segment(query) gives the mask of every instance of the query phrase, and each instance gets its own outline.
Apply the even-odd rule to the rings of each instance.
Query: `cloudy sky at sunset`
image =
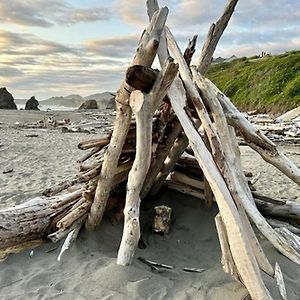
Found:
[[[57,95],[80,94],[84,96],[97,92],[114,91],[118,88],[126,68],[132,59],[140,34],[147,24],[145,1],[138,0],[9,0],[0,0],[0,86],[6,86],[15,98],[28,98],[34,94],[38,100]],[[300,49],[300,0],[239,0],[235,12],[225,33],[221,40],[215,55],[226,57],[233,55],[240,56],[254,55],[264,51],[275,54],[295,49]],[[168,24],[182,48],[194,34],[199,34],[198,47],[195,57],[196,62],[209,25],[216,20],[221,13],[227,0],[161,0],[160,5],[169,7]]]

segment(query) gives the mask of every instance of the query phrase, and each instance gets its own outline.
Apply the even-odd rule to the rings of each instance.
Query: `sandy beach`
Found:
[[[247,292],[243,286],[224,273],[220,262],[221,252],[213,218],[218,210],[216,206],[207,209],[203,201],[164,189],[157,196],[143,202],[141,210],[142,232],[147,248],[137,250],[132,266],[122,267],[115,263],[122,232],[123,223],[113,224],[107,216],[95,233],[82,230],[75,244],[63,256],[59,263],[57,259],[61,244],[46,243],[39,247],[9,256],[0,266],[0,299],[179,299],[222,300],[229,299],[238,300],[246,298]],[[75,174],[78,168],[76,161],[83,154],[76,145],[83,140],[103,135],[112,123],[114,114],[110,111],[102,111],[97,118],[97,126],[94,134],[79,132],[62,132],[61,128],[28,129],[19,125],[32,123],[50,116],[57,120],[69,119],[74,123],[78,124],[95,120],[94,116],[87,112],[60,112],[56,111],[42,112],[0,110],[0,208],[12,206],[26,201],[40,194],[42,190]],[[270,197],[291,199],[300,202],[300,192],[299,187],[273,167],[264,162],[259,155],[244,145],[241,149],[244,170],[256,174],[261,171],[261,176],[255,186],[260,193]],[[277,260],[282,269],[287,289],[289,300],[300,300],[300,267],[280,254],[265,240],[261,238],[262,245],[273,266]],[[151,229],[151,221],[153,214],[153,206],[163,203],[172,207],[172,224],[170,233],[165,236],[154,234]],[[160,272],[154,271],[137,259],[140,257],[174,266],[172,270]],[[300,146],[279,146],[296,164],[300,167]],[[265,282],[275,299],[281,299],[274,281],[264,274]],[[202,273],[189,273],[182,270],[186,267],[205,269]],[[3,175],[5,170],[13,170]]]

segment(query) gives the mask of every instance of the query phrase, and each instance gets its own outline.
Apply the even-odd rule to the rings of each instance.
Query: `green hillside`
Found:
[[[250,110],[257,109],[262,112],[270,112],[277,113],[286,111],[300,105],[300,51],[293,51],[280,55],[274,56],[243,58],[237,59],[231,62],[227,62],[211,65],[208,74],[208,78],[212,80],[241,110]]]

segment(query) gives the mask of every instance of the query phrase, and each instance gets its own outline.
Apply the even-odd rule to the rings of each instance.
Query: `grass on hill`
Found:
[[[208,78],[214,82],[241,110],[246,111],[257,109],[261,112],[281,113],[291,109],[300,105],[300,51],[293,51],[275,56],[268,56],[261,58],[256,56],[248,58],[244,57],[233,61],[216,64],[211,65],[208,74]]]

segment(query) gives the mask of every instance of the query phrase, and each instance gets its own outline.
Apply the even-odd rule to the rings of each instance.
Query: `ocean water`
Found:
[[[78,108],[74,107],[69,107],[61,106],[45,105],[40,105],[38,106],[41,111],[69,111],[73,111]],[[25,108],[25,104],[17,104],[17,108],[20,110]]]

